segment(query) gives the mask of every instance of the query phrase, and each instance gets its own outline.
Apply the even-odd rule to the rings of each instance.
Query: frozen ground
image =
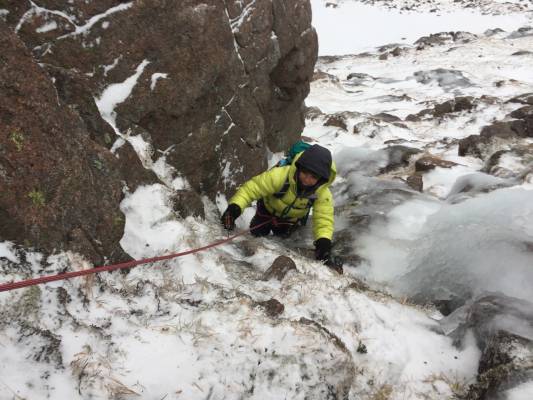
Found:
[[[424,288],[454,289],[460,279],[466,291],[499,290],[530,299],[532,254],[527,245],[533,241],[533,178],[527,171],[532,159],[510,152],[500,159],[500,166],[510,174],[498,177],[478,172],[486,161],[473,156],[459,157],[457,140],[479,132],[480,128],[521,106],[506,100],[533,90],[533,74],[530,68],[533,36],[516,31],[530,14],[514,15],[516,7],[498,2],[477,2],[476,15],[496,10],[479,19],[512,16],[504,32],[481,34],[495,22],[470,22],[477,35],[444,36],[440,44],[420,47],[412,42],[428,32],[386,7],[367,7],[395,36],[359,35],[364,41],[348,43],[343,53],[360,55],[319,59],[317,67],[324,75],[313,82],[307,105],[322,110],[308,120],[304,134],[332,150],[341,174],[334,188],[337,204],[337,231],[348,234],[337,239],[349,250],[343,277],[305,256],[312,243],[305,230],[291,242],[269,239],[238,238],[235,242],[205,252],[134,269],[127,274],[116,272],[0,294],[0,308],[4,317],[0,325],[0,399],[134,399],[323,399],[346,394],[348,399],[449,399],[463,392],[475,379],[480,353],[469,333],[459,349],[442,332],[438,322],[442,315],[432,307],[411,305],[405,298],[420,294],[439,295]],[[205,199],[207,220],[177,218],[171,207],[173,191],[188,186],[177,171],[168,171],[163,155],[157,159],[142,138],[124,136],[120,140],[130,140],[146,166],[153,169],[165,184],[142,187],[127,196],[121,205],[127,221],[121,245],[135,259],[202,246],[224,237],[217,218],[226,201],[221,197],[217,206]],[[41,254],[28,253],[5,242],[0,244],[2,282],[91,266],[79,256],[68,253],[43,260]],[[438,167],[423,174],[423,193],[415,192],[404,183],[413,170],[412,163],[386,173],[381,170],[392,161],[385,147],[399,143],[459,165],[449,168]],[[372,25],[360,5],[339,1],[337,8],[322,8],[320,3],[312,2],[323,55],[326,34],[320,25],[332,10],[346,16],[350,25]],[[142,72],[142,63],[122,85],[110,87],[98,102],[102,113],[112,124],[115,106],[126,98]],[[405,117],[459,96],[471,96],[477,105],[471,110],[406,121]],[[260,279],[277,256],[289,255],[297,266],[283,281]],[[508,392],[510,400],[531,398],[531,383],[525,383]],[[431,3],[452,13],[462,13],[460,5],[450,2]],[[324,125],[333,114],[339,114],[347,129]],[[273,298],[285,306],[277,317],[265,303]],[[239,229],[246,228],[253,212],[249,209],[239,221]],[[396,46],[374,49],[392,42],[406,44],[393,54]],[[457,270],[456,259],[476,268]],[[531,145],[531,138],[501,146]],[[504,180],[500,189],[493,190],[495,179]],[[337,37],[336,43],[347,43],[346,37]],[[445,32],[459,28],[446,24]],[[363,229],[357,221],[369,222]],[[397,118],[378,116],[381,112]],[[335,20],[336,28],[345,20]]]

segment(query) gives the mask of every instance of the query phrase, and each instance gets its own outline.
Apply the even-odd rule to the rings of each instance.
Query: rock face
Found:
[[[120,134],[127,138],[139,135],[152,146],[152,160],[142,160],[145,168],[164,152],[166,162],[189,181],[194,196],[205,194],[212,198],[220,192],[230,195],[237,185],[265,168],[267,150],[282,151],[298,138],[303,127],[303,101],[308,93],[318,49],[316,33],[311,24],[311,8],[309,0],[206,1],[201,3],[189,0],[179,2],[155,0],[129,2],[72,0],[67,3],[47,0],[37,3],[9,0],[2,5],[7,12],[1,25],[3,53],[0,84],[7,95],[0,100],[2,120],[8,122],[8,130],[3,132],[0,151],[2,188],[0,216],[14,223],[0,227],[0,239],[29,240],[32,244],[49,248],[77,248],[66,244],[64,236],[77,227],[95,243],[104,242],[116,247],[122,233],[122,222],[110,227],[109,222],[123,219],[118,207],[123,180],[132,191],[139,185],[157,180],[154,174],[142,167],[127,143],[115,153],[109,151]],[[61,191],[44,194],[46,213],[28,213],[30,208],[41,202],[38,182],[45,183],[51,192],[62,182]],[[109,92],[129,85],[131,93],[123,98],[109,98]],[[71,211],[80,214],[74,224],[57,223]],[[86,233],[91,222],[100,230],[111,231],[106,237]],[[90,201],[93,196],[103,219],[94,218]],[[29,205],[13,210],[15,198]],[[40,233],[29,235],[37,218]],[[8,183],[20,163],[15,185]],[[111,249],[98,249],[99,254],[110,256]],[[29,140],[34,131],[39,132],[40,140]],[[24,152],[25,163],[13,161]],[[189,208],[181,207],[180,214],[187,214]],[[33,189],[36,193],[33,200],[28,195]],[[193,210],[195,215],[202,215],[202,210]],[[74,202],[77,210],[69,211]]]
[[[468,330],[472,331],[482,352],[481,358],[478,370],[479,374],[476,382],[471,385],[465,398],[471,400],[504,398],[505,391],[533,379],[532,363],[533,359],[533,343],[530,336],[533,331],[533,321],[532,304],[526,301],[497,294],[488,294],[478,298],[467,305],[457,310],[443,321],[443,326],[447,329],[452,328],[449,333],[458,345],[462,342]]]
[[[101,262],[106,257],[113,259],[122,256],[118,243],[123,233],[124,218],[118,207],[123,194],[118,160],[104,147],[91,140],[78,114],[67,106],[59,103],[52,82],[44,70],[37,65],[23,44],[5,24],[0,23],[0,114],[3,126],[0,132],[0,212],[2,223],[0,229],[0,239],[18,242],[50,250],[69,249],[81,252],[95,261]]]

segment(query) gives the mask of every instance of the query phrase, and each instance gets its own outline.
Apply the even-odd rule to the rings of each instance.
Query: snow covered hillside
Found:
[[[533,28],[523,27],[531,21],[527,2],[467,2],[473,31],[437,33],[410,24],[436,7],[440,11],[463,12],[467,4],[449,1],[401,2],[312,1],[321,53],[307,102],[305,137],[331,149],[340,174],[333,188],[336,205],[335,252],[345,260],[344,276],[311,259],[312,241],[308,226],[289,240],[243,236],[228,244],[199,253],[133,269],[0,293],[0,399],[368,399],[372,400],[486,398],[533,399],[533,317],[530,306],[533,301],[533,74]],[[126,220],[121,246],[133,258],[150,257],[203,246],[226,236],[218,220],[227,200],[221,195],[216,205],[203,198],[206,218],[179,218],[169,203],[173,191],[188,184],[182,180],[140,187],[120,204]],[[82,257],[70,252],[47,258],[4,241],[0,245],[0,269],[3,282],[91,267]],[[406,35],[392,38],[360,37],[360,42],[338,37],[329,45],[337,15],[356,25],[386,25],[380,30],[395,31],[400,17]],[[138,143],[137,150],[160,177],[168,169],[163,156],[156,164],[148,143]],[[504,336],[509,367],[502,368],[486,356],[489,349],[499,354],[503,340],[493,340],[502,330],[512,336]],[[238,221],[238,229],[246,229],[254,211],[249,208]],[[420,3],[420,12],[391,12]],[[271,164],[282,156],[274,153]]]

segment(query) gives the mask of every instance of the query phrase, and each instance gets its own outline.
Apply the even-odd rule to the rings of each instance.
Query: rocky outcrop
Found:
[[[471,135],[459,141],[458,155],[463,156],[471,154],[481,158],[483,157],[485,148],[496,139],[509,140],[520,138],[533,137],[533,115],[529,115],[521,119],[516,119],[508,121],[497,121],[490,125],[483,127],[479,135]]]
[[[134,2],[73,0],[67,3],[48,0],[25,2],[9,0],[3,4],[5,25],[2,21],[2,45],[12,56],[2,56],[5,61],[0,83],[8,95],[2,98],[2,120],[8,121],[8,131],[2,141],[2,162],[2,180],[18,166],[12,161],[20,141],[35,150],[33,168],[27,166],[17,173],[19,189],[3,184],[1,215],[14,224],[0,229],[0,239],[29,239],[32,244],[55,248],[65,248],[65,237],[90,236],[89,242],[108,243],[97,251],[109,256],[121,236],[123,219],[118,208],[123,180],[132,191],[139,185],[156,181],[156,176],[146,169],[162,154],[175,172],[188,180],[198,204],[198,195],[231,194],[237,185],[266,167],[267,150],[282,151],[298,138],[303,127],[303,100],[307,96],[317,54],[317,36],[311,25],[311,8],[309,0],[208,1],[200,3],[189,0],[179,2],[152,0]],[[15,198],[28,199],[27,192],[36,193],[31,201],[41,204],[43,195],[46,208],[56,219],[39,212],[42,227],[52,227],[59,233],[42,242],[43,230],[30,236],[36,217],[26,213],[24,208],[14,211]],[[137,161],[128,141],[116,151],[117,134],[127,139],[139,135],[152,146],[152,160]],[[49,193],[41,193],[35,182],[69,180],[67,190],[77,193],[75,201],[68,196],[61,201]],[[71,212],[80,214],[77,224],[83,232],[70,233],[73,224],[60,225],[56,220]],[[94,196],[100,199],[99,214],[110,214],[103,221],[94,217],[89,200]],[[203,211],[178,205],[180,213],[201,215]],[[27,140],[41,126],[42,141]],[[25,74],[26,82],[15,83],[11,74]],[[126,87],[131,91],[128,96],[110,92]],[[96,227],[110,232],[105,238],[95,234]],[[53,155],[58,162],[49,165],[41,160]],[[24,106],[16,109],[7,103],[18,103]],[[71,171],[59,172],[58,164]],[[107,222],[120,220],[113,228]]]
[[[435,156],[430,155],[426,155],[421,157],[416,160],[415,165],[415,172],[426,172],[431,170],[437,167],[444,168],[451,168],[458,165],[457,163],[451,161],[445,160]]]
[[[406,121],[418,121],[422,118],[428,116],[438,118],[442,117],[446,115],[463,111],[470,111],[475,108],[477,104],[472,96],[458,96],[453,99],[437,104],[432,108],[424,109],[416,114],[411,114],[406,117]]]
[[[0,212],[2,223],[0,227],[0,238],[50,251],[65,249],[75,250],[89,257],[96,262],[124,257],[118,243],[123,233],[124,217],[118,208],[122,197],[122,187],[119,161],[104,147],[91,139],[78,113],[67,106],[58,102],[56,91],[48,75],[33,59],[23,44],[5,24],[0,21],[0,114],[3,126],[0,132]]]
[[[530,336],[533,331],[533,321],[532,304],[526,301],[497,294],[488,294],[478,298],[455,312],[442,321],[445,331],[450,329],[449,333],[454,339],[456,344],[461,344],[468,330],[473,332],[478,345],[482,352],[478,372],[477,381],[471,385],[465,398],[471,400],[503,398],[506,391],[523,383],[533,379],[533,343]]]

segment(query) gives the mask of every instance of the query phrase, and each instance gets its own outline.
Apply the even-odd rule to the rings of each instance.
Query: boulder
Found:
[[[483,148],[492,142],[496,138],[509,140],[515,138],[533,137],[533,119],[527,118],[529,119],[520,119],[508,121],[498,121],[482,128],[480,135],[471,135],[459,141],[458,155],[463,156],[470,154],[481,158],[483,154]]]
[[[155,151],[169,150],[167,161],[186,178],[197,193],[214,197],[219,191],[230,195],[236,186],[266,167],[267,147],[272,151],[282,151],[297,139],[303,127],[303,100],[307,96],[317,54],[316,32],[311,25],[311,8],[308,0],[297,0],[288,8],[281,0],[237,1],[199,3],[191,0],[182,1],[177,7],[173,2],[153,0],[130,3],[119,1],[87,3],[83,0],[73,0],[66,4],[51,0],[42,0],[39,5],[11,2],[6,5],[8,24],[15,28],[23,41],[56,80],[60,99],[71,107],[77,109],[95,139],[108,147],[114,142],[113,132],[93,104],[110,85],[124,82],[138,72],[138,78],[129,97],[115,106],[116,126],[121,132],[143,130]],[[61,12],[74,16],[77,26],[63,22],[59,29],[44,33],[35,28],[45,23],[57,20]],[[233,174],[231,180],[221,173],[225,170]]]
[[[529,105],[533,105],[533,93],[525,93],[523,94],[512,98],[507,102],[514,103],[519,103]]]
[[[83,254],[95,263],[101,263],[105,260],[117,260],[125,257],[118,243],[123,234],[124,217],[119,208],[123,195],[119,161],[98,140],[92,140],[85,123],[75,110],[59,101],[57,91],[45,70],[37,64],[23,43],[4,23],[0,21],[0,112],[3,127],[0,136],[0,213],[2,220],[0,227],[0,240],[8,240],[36,248],[48,253],[60,250],[72,250]]]
[[[284,305],[277,300],[273,298],[271,299],[266,301],[258,302],[257,305],[263,309],[267,315],[273,318],[277,317],[283,313],[284,311]]]
[[[444,168],[451,168],[458,165],[457,163],[450,161],[444,160],[438,157],[429,155],[427,156],[423,156],[416,160],[415,165],[415,172],[426,172],[431,170],[437,167]]]
[[[311,24],[310,0],[294,0],[289,8],[282,0],[231,0],[223,2],[169,1],[150,0],[134,2],[72,0],[68,2],[43,0],[38,3],[9,1],[1,6],[6,10],[0,22],[0,116],[5,126],[0,144],[0,214],[4,222],[0,228],[0,239],[26,243],[50,251],[65,249],[80,251],[94,261],[113,259],[121,252],[118,243],[123,233],[124,218],[119,209],[124,181],[130,190],[159,180],[149,169],[155,160],[141,160],[129,143],[115,149],[118,138],[140,136],[153,149],[152,156],[163,155],[176,174],[187,179],[190,193],[178,192],[174,206],[181,216],[204,214],[199,197],[205,194],[213,200],[220,191],[230,196],[238,185],[266,168],[268,151],[282,151],[298,139],[304,125],[303,102],[308,93],[318,49],[316,33]],[[40,29],[54,23],[55,29]]]
[[[461,345],[468,331],[473,332],[479,347],[482,353],[478,369],[478,376],[476,382],[471,385],[465,398],[471,400],[491,399],[503,397],[506,391],[533,379],[533,341],[531,340],[533,331],[533,304],[526,301],[498,294],[485,294],[470,302],[441,321],[444,331],[453,338],[456,345]]]
[[[278,281],[282,281],[285,276],[288,272],[292,270],[296,270],[296,265],[293,260],[289,257],[285,256],[278,256],[274,261],[267,271],[263,275],[262,280],[269,280],[273,278],[277,279]]]
[[[406,181],[409,187],[410,187],[414,190],[421,192],[423,192],[423,177],[420,173],[416,173],[407,177]]]
[[[345,118],[341,115],[339,114],[336,114],[329,116],[327,120],[325,121],[323,125],[326,126],[330,126],[339,128],[345,131],[347,131],[347,126]]]
[[[472,82],[467,78],[464,75],[461,71],[441,68],[427,71],[418,71],[414,73],[415,80],[422,84],[428,84],[432,82],[435,82],[441,87],[448,90],[453,89],[472,86]]]
[[[380,169],[379,173],[386,173],[401,167],[407,166],[409,163],[409,161],[412,156],[421,152],[421,150],[402,145],[394,145],[388,147],[384,149],[388,156],[388,161],[386,166]]]

